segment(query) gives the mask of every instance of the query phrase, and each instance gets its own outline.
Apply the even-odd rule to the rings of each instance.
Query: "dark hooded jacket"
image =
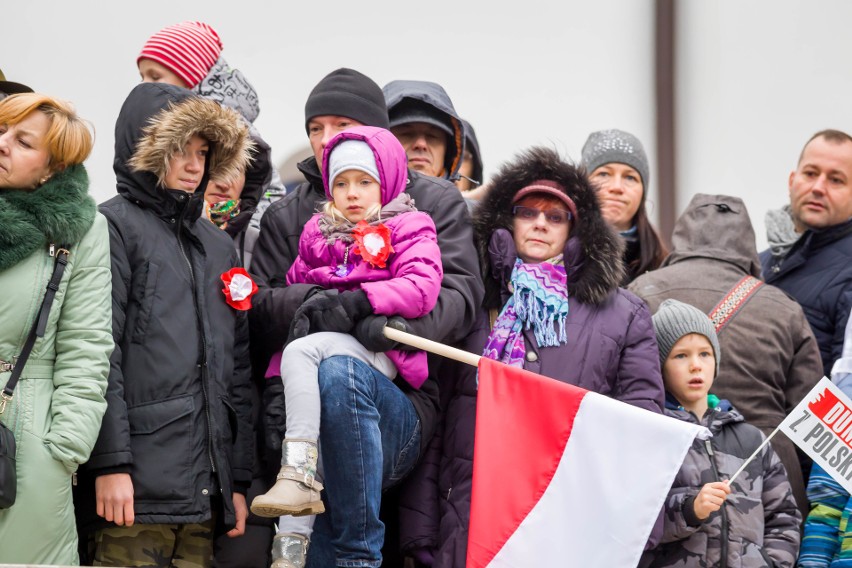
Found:
[[[824,376],[829,376],[834,362],[841,357],[846,326],[852,307],[852,220],[822,230],[806,230],[785,256],[773,256],[769,249],[760,254],[763,276],[767,283],[775,285],[789,294],[801,305],[815,335],[821,352]]]
[[[800,306],[782,291],[769,284],[758,289],[719,333],[721,360],[712,391],[736,405],[749,422],[767,433],[775,429],[821,378],[822,370],[817,343]],[[628,288],[644,299],[654,313],[664,300],[672,298],[692,305],[709,314],[740,280],[747,275],[760,277],[754,234],[748,213],[741,199],[729,196],[697,194],[674,226],[672,251],[660,269],[640,276]],[[805,515],[808,507],[802,470],[794,446],[785,436],[773,437],[772,444],[785,466],[800,508]]]
[[[428,114],[435,117],[439,117],[440,122],[453,131],[446,149],[444,164],[444,178],[454,182],[458,177],[458,172],[461,166],[465,144],[465,134],[464,123],[457,113],[449,96],[441,86],[434,82],[397,80],[391,82],[383,88],[391,125],[396,125],[395,119],[402,116],[406,116],[411,112],[422,112],[416,107],[427,107]]]
[[[115,168],[118,195],[99,206],[108,221],[111,248],[114,351],[111,360],[106,411],[97,443],[82,476],[78,504],[83,522],[95,520],[94,478],[109,473],[130,473],[134,488],[134,506],[137,523],[196,523],[212,518],[211,496],[222,497],[216,514],[226,528],[236,525],[231,492],[245,490],[251,480],[253,441],[249,414],[251,410],[246,317],[227,304],[220,275],[240,263],[230,237],[200,216],[201,191],[193,195],[161,187],[170,155],[182,150],[192,135],[200,135],[211,143],[200,188],[205,186],[210,174],[227,174],[245,166],[250,146],[248,129],[234,111],[170,85],[142,83],[130,93],[117,119]]]
[[[313,156],[298,165],[308,181],[268,208],[262,219],[260,237],[255,248],[252,271],[259,287],[254,309],[249,314],[251,324],[253,361],[266,367],[272,354],[285,345],[293,314],[317,287],[309,284],[295,284],[284,287],[287,272],[298,253],[298,244],[302,229],[326,199],[320,171]],[[408,321],[408,332],[437,341],[452,344],[462,341],[473,326],[482,298],[482,284],[479,278],[469,216],[459,191],[449,182],[409,170],[405,192],[411,196],[418,210],[431,216],[436,226],[444,274],[437,304],[429,315]],[[423,446],[427,444],[435,430],[438,400],[436,373],[439,356],[429,355],[429,378],[418,391],[408,387],[404,380],[397,383],[413,403],[421,420]]]
[[[799,550],[801,517],[794,500],[782,464],[770,447],[765,447],[732,484],[732,490],[721,509],[702,521],[696,517],[693,507],[696,495],[704,484],[729,479],[762,443],[764,437],[759,430],[746,423],[742,415],[725,399],[708,411],[700,420],[669,397],[665,415],[686,422],[706,426],[714,436],[707,440],[695,439],[675,479],[666,501],[664,535],[660,546],[645,555],[653,558],[649,566],[665,568],[719,567],[766,568],[793,568]]]
[[[524,153],[516,162],[504,166],[492,182],[492,188],[477,210],[474,227],[486,289],[485,308],[498,312],[508,299],[507,281],[517,256],[512,235],[511,201],[518,191],[535,180],[544,179],[560,182],[577,206],[577,217],[563,252],[568,281],[569,310],[566,323],[567,343],[556,347],[538,347],[533,330],[525,331],[526,354],[524,368],[661,414],[665,400],[657,345],[648,307],[638,297],[618,287],[623,275],[622,242],[602,217],[595,194],[586,177],[551,150],[537,147]],[[423,463],[405,489],[401,545],[408,550],[431,548],[435,556],[434,567],[463,567],[465,563],[470,506],[476,396],[476,368],[446,360],[441,370],[441,392],[445,410],[441,429]],[[463,347],[472,353],[482,353],[490,331],[489,311],[483,311]]]

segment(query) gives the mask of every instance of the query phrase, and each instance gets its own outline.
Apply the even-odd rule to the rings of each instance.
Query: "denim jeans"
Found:
[[[324,360],[319,367],[319,380],[321,403],[320,450],[322,455],[325,513],[317,516],[308,556],[307,568],[348,567],[379,567],[382,561],[381,550],[384,538],[384,524],[378,519],[382,490],[399,482],[412,470],[419,456],[421,435],[419,418],[412,403],[392,381],[368,365],[352,357],[336,356]]]

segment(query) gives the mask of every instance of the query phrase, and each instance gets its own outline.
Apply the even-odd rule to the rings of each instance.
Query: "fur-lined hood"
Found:
[[[161,83],[142,83],[133,89],[122,107],[116,124],[114,169],[116,173],[118,192],[140,205],[160,210],[169,199],[169,192],[164,191],[163,183],[168,171],[169,157],[182,150],[193,135],[198,135],[208,140],[210,147],[203,177],[197,194],[201,194],[210,177],[235,178],[241,168],[245,168],[251,158],[252,143],[250,139],[248,126],[238,113],[215,102],[201,98],[185,89]]]
[[[577,211],[564,252],[568,293],[582,303],[599,304],[618,288],[624,273],[622,260],[623,242],[603,218],[593,189],[584,170],[563,160],[555,150],[542,147],[534,147],[519,155],[516,159],[503,165],[492,183],[492,187],[477,208],[473,223],[486,291],[485,305],[488,309],[502,307],[500,292],[515,260],[514,242],[506,234],[512,227],[512,199],[517,192],[534,181],[543,179],[555,181],[567,189],[567,193],[575,203]]]

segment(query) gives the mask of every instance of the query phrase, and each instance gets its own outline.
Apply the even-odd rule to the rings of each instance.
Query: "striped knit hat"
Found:
[[[161,64],[171,70],[183,80],[189,88],[193,88],[202,81],[219,57],[222,49],[222,43],[216,31],[206,23],[185,21],[179,24],[163,28],[148,39],[137,59],[137,66],[140,59],[149,59]]]

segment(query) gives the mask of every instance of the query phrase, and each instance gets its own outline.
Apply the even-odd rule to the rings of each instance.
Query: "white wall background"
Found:
[[[97,143],[88,164],[96,198],[103,201],[114,193],[112,170],[113,126],[122,102],[139,78],[134,61],[147,36],[164,26],[188,19],[205,20],[219,31],[228,63],[241,69],[259,92],[262,110],[257,125],[280,162],[306,145],[303,109],[309,90],[328,72],[342,66],[357,68],[382,85],[393,79],[419,79],[440,82],[453,98],[457,110],[476,127],[488,175],[517,151],[534,144],[550,144],[574,159],[590,131],[614,127],[633,132],[644,142],[652,163],[650,202],[655,202],[656,159],[654,143],[653,0],[517,1],[509,8],[486,0],[410,2],[396,0],[275,2],[217,0],[122,2],[44,0],[40,2],[4,0],[0,38],[0,67],[8,78],[71,101],[96,128]],[[747,200],[761,248],[765,243],[762,220],[766,210],[785,203],[787,177],[805,140],[815,131],[829,126],[852,131],[849,99],[852,5],[848,0],[717,0],[678,2],[678,213],[695,192],[735,194]]]

